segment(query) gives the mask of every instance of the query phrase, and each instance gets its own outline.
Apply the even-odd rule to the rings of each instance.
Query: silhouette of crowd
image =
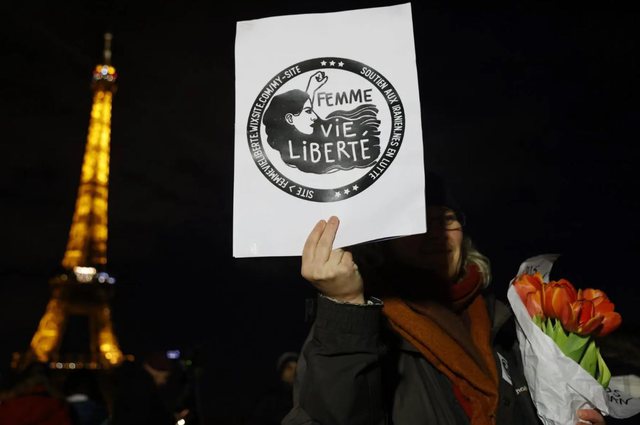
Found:
[[[2,383],[3,388],[0,394],[0,425],[181,425],[200,424],[197,402],[198,379],[201,373],[191,360],[181,361],[170,353],[157,349],[143,354],[139,360],[127,361],[112,370],[88,369],[57,369],[41,362],[34,362],[6,377]]]

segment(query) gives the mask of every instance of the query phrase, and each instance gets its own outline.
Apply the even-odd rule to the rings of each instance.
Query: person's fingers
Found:
[[[311,261],[315,258],[317,244],[326,226],[325,220],[320,220],[315,226],[307,238],[304,245],[303,249],[302,258],[303,262],[307,261]]]
[[[339,224],[339,220],[336,216],[332,216],[328,220],[316,247],[314,260],[327,262],[330,256],[333,249],[333,245]]]
[[[341,259],[341,263],[346,266],[351,267],[357,270],[358,268],[357,264],[354,262],[352,253],[348,251],[345,251],[344,254]]]
[[[330,256],[327,262],[329,264],[335,265],[339,265],[341,262],[345,253],[346,252],[342,249],[335,249],[331,251]]]

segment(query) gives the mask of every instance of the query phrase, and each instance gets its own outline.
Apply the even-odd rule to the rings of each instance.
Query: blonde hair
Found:
[[[470,264],[473,264],[477,266],[482,277],[482,283],[485,288],[491,283],[491,267],[489,258],[478,251],[471,240],[472,239],[465,235],[462,243],[463,257],[463,269]]]

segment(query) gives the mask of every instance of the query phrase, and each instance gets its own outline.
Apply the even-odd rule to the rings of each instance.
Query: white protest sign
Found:
[[[233,257],[300,256],[304,242],[316,222],[336,214],[342,223],[333,247],[340,247],[377,239],[425,232],[424,177],[421,119],[412,21],[410,4],[331,13],[279,16],[237,23],[235,54],[236,85],[233,244]]]

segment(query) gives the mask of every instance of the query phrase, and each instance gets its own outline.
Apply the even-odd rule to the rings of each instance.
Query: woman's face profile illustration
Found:
[[[285,119],[288,124],[292,125],[300,132],[304,134],[309,135],[313,133],[314,129],[313,123],[318,119],[318,116],[313,110],[310,99],[307,99],[304,104],[302,109],[298,114],[288,113],[285,115]]]

